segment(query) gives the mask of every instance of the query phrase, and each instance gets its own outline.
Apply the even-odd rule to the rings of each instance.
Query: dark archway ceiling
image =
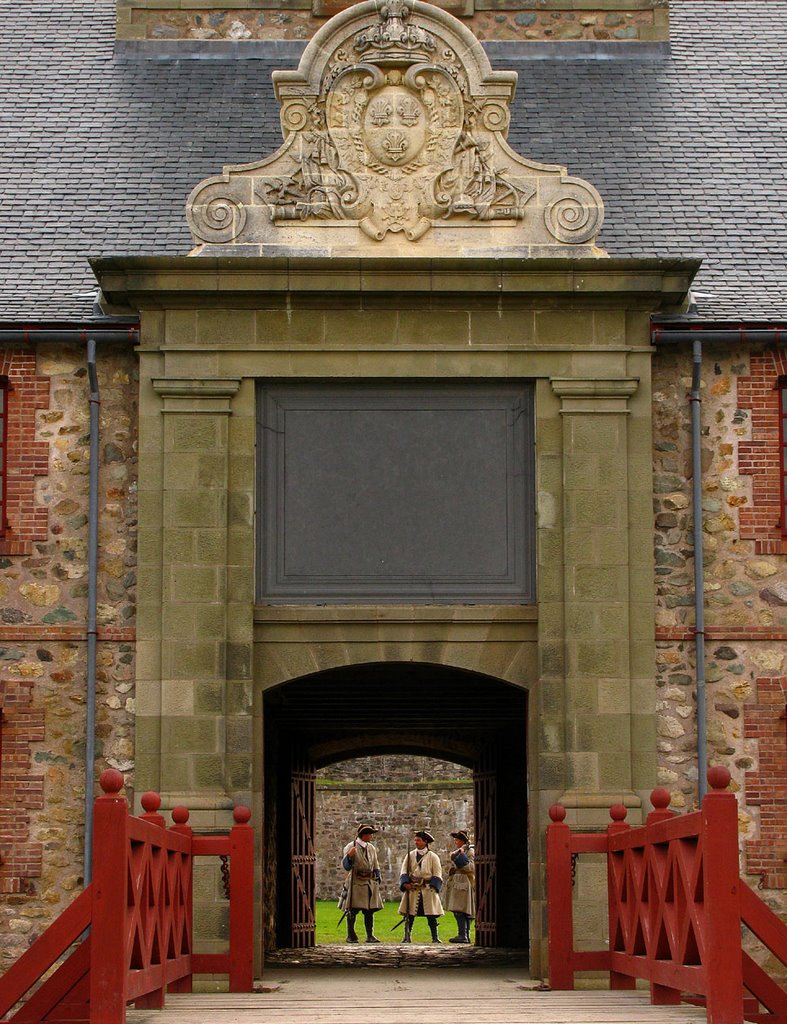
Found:
[[[265,693],[265,717],[278,731],[291,734],[317,767],[352,757],[389,752],[425,754],[472,766],[489,746],[513,728],[521,730],[525,723],[527,691],[492,677],[463,670],[418,663],[380,663],[332,669],[298,678]]]

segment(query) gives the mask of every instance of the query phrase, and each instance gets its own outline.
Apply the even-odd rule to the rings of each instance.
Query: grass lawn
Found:
[[[316,944],[344,943],[346,939],[346,920],[337,929],[337,924],[342,914],[334,901],[316,901]],[[392,933],[392,927],[400,923],[402,919],[398,912],[398,902],[385,902],[384,907],[375,914],[375,936],[383,943],[401,943],[403,932],[402,924]],[[440,936],[444,943],[456,934],[456,924],[453,914],[447,913],[440,921]],[[427,921],[423,918],[417,918],[414,925],[413,938],[415,943],[425,943],[431,940]],[[356,931],[361,942],[366,938],[362,914],[359,913],[356,919]],[[474,941],[474,932],[471,930],[471,941]]]

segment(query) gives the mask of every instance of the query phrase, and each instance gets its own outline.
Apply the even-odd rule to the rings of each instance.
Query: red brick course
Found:
[[[0,534],[0,555],[25,555],[31,553],[34,541],[48,539],[48,511],[35,504],[35,477],[48,475],[49,445],[45,442],[36,441],[36,415],[38,410],[49,408],[50,379],[36,374],[36,354],[28,349],[5,349],[0,357],[0,374],[8,378],[6,492],[7,496],[5,529]]]
[[[29,829],[30,823],[29,812],[43,809],[43,776],[32,772],[31,743],[43,741],[45,733],[43,712],[32,709],[32,682],[26,681],[0,680],[0,894],[20,894],[29,891],[33,879],[40,876],[42,868],[42,847],[40,843],[30,841]]]
[[[758,769],[746,773],[746,804],[759,808],[759,836],[746,842],[747,873],[761,876],[763,887],[776,889],[787,887],[787,676],[756,678],[757,704],[746,705],[745,738],[758,740]]]
[[[782,479],[779,428],[779,402],[778,377],[787,375],[787,348],[772,348],[751,355],[750,376],[738,378],[738,407],[751,412],[751,440],[738,444],[738,467],[741,475],[752,477],[752,508],[740,510],[740,534],[742,539],[754,540],[756,554],[770,555],[787,553],[786,524],[782,523],[780,493]]]

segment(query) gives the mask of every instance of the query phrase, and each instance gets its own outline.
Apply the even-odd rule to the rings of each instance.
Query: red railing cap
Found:
[[[670,791],[663,787],[657,787],[651,792],[650,797],[651,803],[655,810],[666,810],[670,804],[671,796]]]
[[[719,765],[710,767],[707,773],[707,779],[710,785],[713,790],[722,791],[727,789],[731,779],[731,773],[726,767]]]
[[[174,823],[178,825],[184,825],[188,822],[190,815],[189,809],[182,805],[178,805],[172,809],[171,815]]]
[[[159,794],[153,791],[146,791],[140,798],[142,807],[146,813],[156,813],[159,809],[161,805],[161,798]]]
[[[627,815],[627,809],[624,804],[620,803],[612,805],[609,810],[610,818],[615,822],[620,822],[624,821]]]
[[[247,824],[251,817],[251,811],[246,805],[238,805],[233,810],[233,818],[236,824],[243,825]]]
[[[563,822],[566,816],[566,809],[562,804],[555,804],[551,805],[548,811],[550,819],[555,823],[559,823]]]
[[[110,768],[104,770],[99,777],[99,784],[104,793],[108,797],[114,797],[119,794],[125,783],[124,777],[122,773],[116,769]]]

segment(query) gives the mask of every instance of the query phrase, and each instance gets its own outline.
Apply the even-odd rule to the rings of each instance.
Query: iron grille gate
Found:
[[[476,844],[475,853],[476,885],[476,944],[483,947],[495,947],[497,943],[497,777],[494,753],[488,749],[482,757],[474,774],[474,799]]]
[[[290,850],[291,872],[291,945],[295,949],[315,946],[315,873],[316,859],[314,839],[315,825],[316,773],[312,764],[302,760],[293,760],[291,776],[291,841]]]

